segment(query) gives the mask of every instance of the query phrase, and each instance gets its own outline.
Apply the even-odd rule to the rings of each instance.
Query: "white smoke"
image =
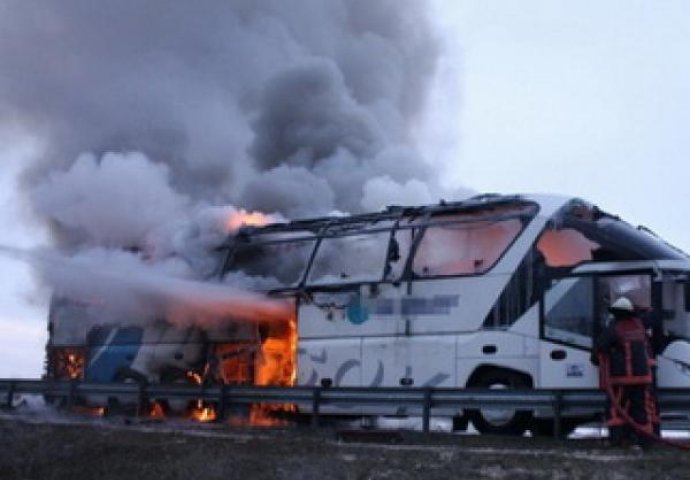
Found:
[[[189,199],[173,191],[169,184],[169,168],[163,164],[153,164],[141,153],[118,154],[108,153],[98,159],[92,154],[82,154],[68,170],[52,172],[46,179],[38,183],[32,191],[32,197],[37,213],[59,224],[61,232],[79,244],[91,244],[112,247],[142,246],[149,234],[177,217],[185,215]]]
[[[0,253],[30,263],[40,271],[46,282],[54,286],[54,292],[57,297],[77,299],[81,302],[95,307],[99,314],[92,319],[103,323],[144,324],[162,319],[181,327],[199,324],[210,326],[229,318],[256,321],[281,320],[290,317],[292,307],[289,302],[269,299],[231,286],[199,281],[188,277],[192,274],[184,262],[172,259],[152,264],[145,264],[140,257],[129,252],[97,248],[84,250],[72,256],[61,254],[54,251],[28,251],[0,245]]]
[[[421,158],[412,140],[416,123],[421,118],[438,59],[438,46],[427,15],[425,0],[206,0],[188,4],[163,0],[100,2],[82,0],[46,1],[6,0],[0,8],[0,65],[0,131],[18,125],[42,139],[46,153],[27,165],[24,185],[36,213],[50,225],[56,246],[76,261],[88,258],[93,270],[122,272],[124,276],[141,276],[148,289],[162,277],[208,278],[219,264],[213,252],[228,232],[227,218],[244,208],[291,218],[376,209],[391,203],[427,203],[442,197],[434,170]],[[89,287],[63,268],[43,270],[47,262],[38,262],[42,275],[58,292]],[[97,292],[110,300],[118,296],[106,287]]]

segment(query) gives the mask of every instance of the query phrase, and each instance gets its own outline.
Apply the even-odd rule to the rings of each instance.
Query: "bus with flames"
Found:
[[[392,206],[381,212],[349,216],[335,216],[242,228],[222,245],[218,281],[251,288],[293,302],[294,314],[268,324],[227,322],[217,330],[175,329],[163,322],[154,328],[97,325],[77,343],[73,332],[63,338],[69,308],[53,307],[48,355],[48,376],[110,381],[208,381],[234,384],[354,387],[382,387],[578,389],[598,388],[598,373],[590,358],[594,340],[608,320],[607,306],[621,294],[630,297],[647,320],[658,357],[658,387],[690,387],[690,258],[643,227],[635,227],[581,199],[542,195],[482,195],[463,201],[411,207]],[[444,412],[458,420],[470,420],[480,432],[520,434],[529,429],[538,434],[553,429],[553,410],[513,410],[478,409]],[[323,407],[321,412],[342,415],[415,415],[415,410],[405,407]],[[564,420],[568,429],[589,418],[593,412],[581,411]],[[308,413],[309,406],[297,406]]]

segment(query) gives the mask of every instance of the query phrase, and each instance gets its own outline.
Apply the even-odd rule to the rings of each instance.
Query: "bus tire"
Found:
[[[176,399],[160,399],[158,402],[161,406],[165,415],[177,417],[183,416],[184,417],[188,416],[196,403],[194,400]],[[187,374],[184,370],[176,368],[171,368],[164,371],[160,376],[161,383],[166,384],[191,385],[197,385]]]
[[[474,426],[481,434],[511,435],[523,435],[531,424],[532,412],[506,409],[480,409],[478,410],[468,410],[468,416]],[[518,388],[527,388],[531,387],[525,376],[508,370],[494,369],[482,372],[468,387],[507,389]]]
[[[109,397],[107,402],[106,411],[109,415],[113,413],[130,415],[131,414],[139,415],[148,413],[150,406],[148,399],[144,399],[143,404],[139,405],[138,401],[134,399],[130,399],[124,400],[117,397]],[[116,374],[113,380],[114,382],[129,383],[135,383],[143,387],[148,384],[148,380],[145,375],[133,369],[125,368],[119,370]]]

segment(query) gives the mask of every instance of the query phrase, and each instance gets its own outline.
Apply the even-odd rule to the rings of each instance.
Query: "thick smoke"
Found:
[[[203,277],[212,274],[216,260],[210,253],[230,230],[224,217],[243,208],[292,218],[376,209],[391,203],[433,202],[440,196],[432,168],[419,157],[412,140],[436,66],[438,50],[423,0],[205,0],[193,3],[162,0],[99,2],[85,0],[43,1],[5,0],[0,7],[0,131],[20,127],[32,133],[47,148],[25,171],[26,191],[37,215],[49,222],[57,245],[70,253],[96,258],[100,248],[124,250],[147,265],[174,260],[183,264],[176,275]]]
[[[139,152],[153,163],[168,165],[170,185],[180,194],[214,203],[232,203],[286,213],[281,195],[272,202],[256,200],[264,174],[273,182],[283,173],[294,180],[294,171],[279,167],[303,167],[330,187],[317,190],[321,198],[291,199],[290,212],[323,214],[334,208],[352,213],[363,209],[360,200],[369,178],[387,175],[378,158],[393,148],[402,164],[395,168],[402,184],[413,178],[428,183],[433,181],[424,163],[415,158],[410,138],[436,64],[437,48],[423,4],[420,0],[335,1],[209,0],[192,4],[151,1],[143,3],[131,0],[95,4],[84,0],[59,2],[8,0],[0,16],[1,43],[0,118],[20,121],[49,142],[47,152],[31,169],[30,185],[43,184],[50,173],[70,168],[85,152],[100,158],[108,152]],[[355,181],[338,182],[343,168],[361,170]],[[38,212],[56,221],[53,211],[45,211],[38,199]]]

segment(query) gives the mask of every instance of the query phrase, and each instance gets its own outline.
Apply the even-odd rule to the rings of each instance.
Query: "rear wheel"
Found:
[[[487,434],[514,435],[522,435],[530,425],[532,415],[532,411],[517,410],[500,407],[469,410],[468,415],[474,426],[480,433]],[[505,370],[490,370],[483,373],[468,386],[495,389],[501,389],[530,388],[529,383],[525,377],[517,373]]]
[[[107,403],[106,411],[110,414],[124,414],[129,415],[133,414],[140,415],[147,414],[150,408],[150,403],[147,398],[142,399],[141,404],[136,398],[124,397],[109,397]],[[115,376],[114,381],[117,382],[137,384],[141,387],[145,387],[148,382],[147,378],[139,372],[131,369],[121,369]]]
[[[198,402],[199,401],[181,398],[171,399],[161,399],[159,402],[166,416],[188,416]],[[184,371],[180,369],[173,368],[164,372],[161,376],[161,383],[166,384],[191,385],[199,385],[194,379]]]

